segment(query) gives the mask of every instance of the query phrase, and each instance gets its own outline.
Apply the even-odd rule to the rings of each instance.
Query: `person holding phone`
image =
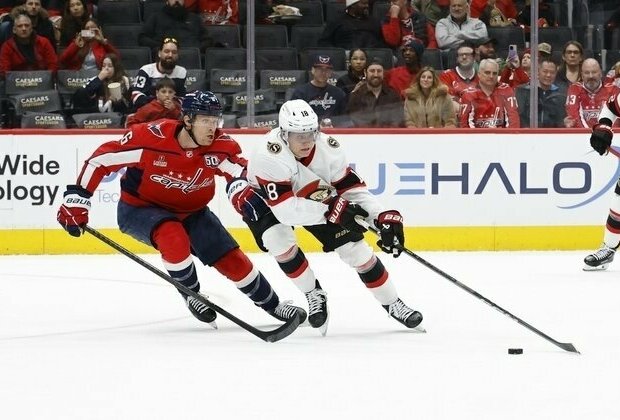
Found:
[[[526,69],[522,64],[522,60],[518,53],[517,46],[513,44],[509,45],[508,55],[504,66],[500,74],[500,83],[505,83],[514,88],[524,84],[529,83],[530,77]],[[523,54],[523,61],[528,63],[527,68],[529,72],[529,59],[531,58],[531,54],[528,48]]]
[[[90,18],[85,23],[80,32],[78,32],[74,39],[60,57],[60,68],[71,70],[85,70],[96,69],[101,70],[104,58],[108,54],[115,54],[118,58],[120,55],[116,48],[109,43],[104,37],[100,27],[94,19]]]

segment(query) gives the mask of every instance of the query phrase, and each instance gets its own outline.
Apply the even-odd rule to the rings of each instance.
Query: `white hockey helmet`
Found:
[[[279,123],[280,133],[284,141],[288,141],[288,133],[311,133],[318,134],[319,129],[318,118],[314,111],[308,103],[301,99],[296,99],[294,100],[289,100],[283,104],[279,112]]]

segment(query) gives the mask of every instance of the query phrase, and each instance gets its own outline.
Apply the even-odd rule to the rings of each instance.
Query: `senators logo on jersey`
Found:
[[[267,144],[267,148],[271,153],[276,154],[280,153],[282,149],[282,147],[280,144],[271,142],[268,142]]]
[[[328,145],[334,148],[336,148],[340,147],[340,145],[338,141],[334,138],[333,137],[329,137],[327,140]]]

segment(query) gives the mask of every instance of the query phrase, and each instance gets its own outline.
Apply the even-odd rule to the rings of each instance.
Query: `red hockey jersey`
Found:
[[[603,106],[611,96],[619,95],[620,88],[610,83],[601,85],[597,91],[589,92],[580,81],[579,83],[574,83],[568,88],[566,103],[566,115],[574,120],[574,127],[593,127],[598,121],[598,117]]]
[[[459,98],[464,93],[466,89],[472,87],[476,87],[478,82],[478,78],[477,73],[474,72],[474,76],[470,79],[466,79],[461,76],[456,68],[454,68],[443,71],[439,76],[440,81],[448,87],[449,93],[453,98]]]
[[[103,177],[124,167],[128,168],[121,180],[121,200],[133,206],[157,206],[179,214],[192,213],[205,207],[212,200],[215,190],[215,175],[224,176],[229,180],[240,175],[247,163],[240,155],[241,149],[237,142],[219,130],[215,134],[215,139],[210,146],[191,149],[182,149],[176,137],[182,127],[182,122],[171,120],[159,120],[153,122],[135,125],[118,141],[111,141],[103,144],[86,160],[78,179],[78,184],[93,194]]]
[[[496,128],[501,127],[520,128],[520,122],[517,101],[513,89],[508,85],[504,83],[500,83],[494,90],[490,96],[487,96],[479,87],[467,89],[461,97],[460,102],[460,116],[459,114],[460,127],[481,128]]]

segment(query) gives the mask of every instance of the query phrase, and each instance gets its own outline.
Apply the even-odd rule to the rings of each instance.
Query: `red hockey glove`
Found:
[[[263,215],[269,212],[270,210],[264,199],[250,186],[245,178],[234,178],[227,185],[226,190],[229,200],[235,209],[242,217],[251,221],[256,221]]]
[[[385,252],[393,255],[394,258],[398,257],[403,250],[395,245],[404,246],[403,218],[399,212],[395,210],[390,210],[380,213],[375,221],[375,224],[379,231],[381,239],[376,244]]]
[[[340,196],[336,196],[331,201],[327,203],[329,209],[325,214],[328,223],[337,224],[352,232],[358,232],[362,233],[368,230],[356,222],[356,217],[366,218],[369,214],[360,206],[350,202]]]
[[[57,214],[57,220],[68,233],[73,236],[78,237],[83,233],[83,228],[88,222],[89,218],[88,216],[91,205],[90,197],[93,195],[90,192],[78,185],[68,185],[67,189],[64,193],[64,202],[60,207]]]
[[[593,149],[599,153],[600,155],[604,155],[607,151],[611,144],[613,136],[613,132],[611,126],[612,124],[610,120],[606,118],[602,118],[600,122],[594,125],[590,139],[590,143]]]

